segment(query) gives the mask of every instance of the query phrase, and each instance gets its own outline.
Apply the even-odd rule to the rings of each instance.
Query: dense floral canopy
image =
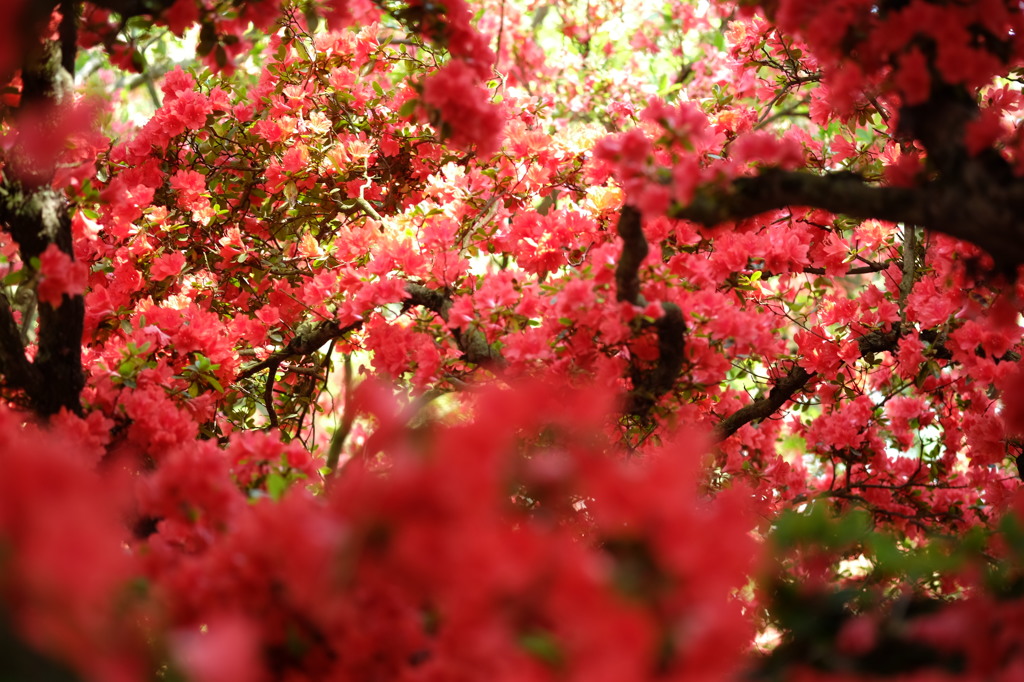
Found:
[[[1024,450],[1021,266],[1024,262],[1024,12],[1016,2],[887,1],[419,0],[11,0],[0,7],[0,501],[0,677],[41,680],[741,680],[1017,680],[1024,674],[1024,502],[1016,460]]]

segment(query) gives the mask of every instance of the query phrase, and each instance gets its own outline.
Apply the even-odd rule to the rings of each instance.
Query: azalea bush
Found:
[[[1019,147],[1024,16],[1016,3],[818,1],[604,2],[222,0],[26,2],[1,7],[0,232],[0,678],[37,680],[797,680],[1014,680],[1024,673],[1024,505],[1016,459],[1023,450],[1021,336],[1024,188]]]

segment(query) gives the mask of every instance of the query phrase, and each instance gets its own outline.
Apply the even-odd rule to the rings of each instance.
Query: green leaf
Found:
[[[895,539],[889,535],[880,533],[871,536],[868,540],[868,544],[874,557],[877,566],[881,569],[887,572],[898,573],[902,571],[903,563],[903,553],[899,548]]]
[[[398,112],[399,116],[405,118],[411,117],[416,110],[419,103],[419,101],[415,99],[410,99],[403,103]]]
[[[272,472],[267,477],[265,482],[267,491],[269,495],[273,500],[278,501],[282,498],[288,487],[288,481],[284,476],[277,472]]]
[[[223,44],[218,43],[214,50],[214,56],[218,67],[223,68],[230,62]]]
[[[26,277],[26,271],[23,269],[19,269],[9,273],[3,278],[2,283],[5,287],[22,283]]]
[[[563,659],[561,651],[557,643],[554,638],[550,633],[542,631],[536,631],[522,634],[519,641],[521,647],[532,655],[544,662],[553,666],[557,666],[561,664]]]

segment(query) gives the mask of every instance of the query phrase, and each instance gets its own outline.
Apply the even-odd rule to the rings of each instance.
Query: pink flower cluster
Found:
[[[88,267],[85,263],[77,261],[54,244],[50,244],[40,257],[40,281],[36,291],[40,301],[56,308],[60,306],[65,295],[70,297],[82,295],[86,286],[88,275]]]
[[[423,102],[439,114],[443,131],[452,143],[465,148],[474,147],[480,156],[490,156],[499,147],[504,126],[504,119],[500,106],[490,103],[487,91],[480,86],[477,72],[464,62],[453,60],[426,79],[423,85]]]

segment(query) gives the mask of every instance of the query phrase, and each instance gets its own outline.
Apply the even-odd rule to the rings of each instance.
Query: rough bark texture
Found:
[[[849,172],[818,175],[808,172],[767,169],[754,176],[739,178],[727,184],[702,186],[688,205],[675,206],[671,215],[709,226],[747,218],[769,211],[789,207],[810,207],[862,219],[870,218],[918,226],[976,244],[990,254],[998,271],[1013,278],[1019,265],[1024,264],[1024,183],[994,148],[971,155],[963,145],[965,126],[979,115],[976,103],[963,89],[949,87],[935,90],[927,103],[900,110],[901,131],[908,139],[917,141],[928,153],[922,181],[912,187],[881,186]]]
[[[66,297],[57,308],[44,303],[39,304],[38,326],[35,331],[37,347],[34,361],[27,361],[24,345],[9,302],[5,297],[0,306],[0,363],[7,387],[23,391],[31,408],[42,416],[52,415],[64,408],[81,414],[79,396],[85,382],[81,361],[81,344],[84,316],[84,302],[82,296]],[[52,188],[53,164],[36,158],[16,144],[10,152],[7,168],[0,186],[0,222],[18,244],[21,258],[30,277],[35,275],[31,263],[52,243],[73,257],[71,226],[68,202],[63,193]],[[67,60],[60,42],[46,40],[26,50],[22,67],[23,89],[16,125],[35,134],[61,135],[55,114],[56,108],[70,100],[73,85],[72,78],[63,65]]]
[[[724,440],[748,423],[759,421],[769,417],[780,409],[812,380],[817,375],[795,364],[786,374],[777,380],[767,396],[757,399],[723,419],[716,425],[715,434],[719,440]],[[895,349],[901,337],[899,330],[892,330],[888,332],[871,332],[857,339],[858,347],[862,357],[871,354]]]
[[[285,347],[273,353],[265,359],[245,367],[236,377],[236,381],[251,377],[268,368],[277,367],[283,361],[311,354],[330,341],[344,336],[361,328],[363,324],[361,320],[342,326],[332,320],[326,320],[298,332]],[[482,333],[475,331],[464,332],[455,328],[449,328],[465,359],[473,364],[503,366],[505,361],[500,352],[491,347]],[[452,300],[442,292],[418,284],[408,283],[405,288],[409,297],[405,303],[406,309],[417,306],[433,311],[447,323]]]
[[[683,366],[685,357],[685,336],[687,329],[682,312],[678,306],[670,302],[661,302],[663,315],[654,322],[658,343],[659,357],[652,366],[642,366],[634,360],[631,361],[630,374],[633,386],[627,398],[625,409],[626,414],[642,417],[646,417],[659,398],[673,388]],[[617,231],[623,242],[623,250],[616,268],[615,276],[618,301],[640,306],[647,305],[641,294],[639,270],[649,251],[648,245],[642,230],[642,215],[636,208],[627,205],[621,210]]]
[[[710,227],[751,217],[773,210],[798,207],[815,208],[860,219],[875,219],[920,227],[970,242],[984,249],[992,257],[996,273],[1014,280],[1019,266],[1024,265],[1024,182],[994,148],[970,154],[963,145],[966,126],[980,114],[973,96],[960,87],[934,86],[927,103],[901,109],[899,134],[909,143],[913,141],[926,151],[927,160],[919,182],[911,187],[884,186],[849,172],[818,174],[769,168],[753,176],[700,187],[689,204],[674,206],[670,215]],[[815,377],[796,364],[777,381],[768,394],[723,419],[716,427],[717,438],[726,439],[744,425],[773,415]],[[870,333],[859,340],[862,355],[894,348],[900,336],[898,331]]]

